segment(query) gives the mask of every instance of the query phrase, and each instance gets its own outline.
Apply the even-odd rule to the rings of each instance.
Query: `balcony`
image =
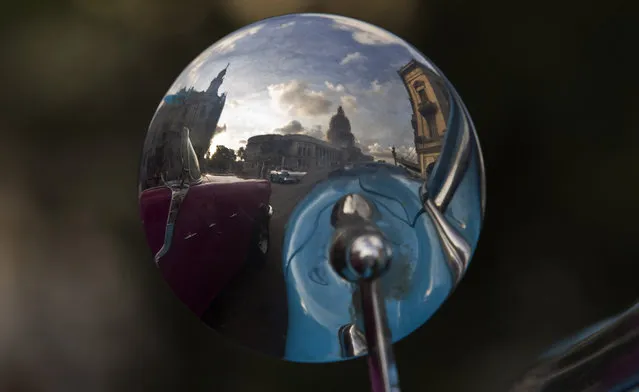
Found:
[[[431,101],[426,100],[428,101],[423,101],[419,103],[418,108],[419,111],[422,116],[427,117],[435,115],[438,111],[438,105]]]
[[[429,142],[431,140],[427,137],[422,135],[419,135],[415,136],[415,144],[424,144]]]

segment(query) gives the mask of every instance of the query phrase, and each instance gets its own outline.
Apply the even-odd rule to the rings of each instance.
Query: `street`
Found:
[[[206,314],[202,317],[204,322],[223,335],[230,338],[244,346],[272,356],[283,357],[287,330],[287,300],[286,289],[282,267],[282,248],[284,236],[284,229],[288,219],[299,202],[310,192],[314,185],[326,178],[329,170],[309,172],[299,184],[272,184],[272,192],[270,202],[274,212],[270,222],[270,247],[266,262],[262,264],[249,260],[243,272],[236,277],[212,303]]]

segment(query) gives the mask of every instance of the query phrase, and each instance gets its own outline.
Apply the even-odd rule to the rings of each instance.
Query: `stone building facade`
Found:
[[[298,171],[307,171],[322,168],[328,168],[335,167],[341,164],[345,158],[345,150],[327,142],[310,136],[299,134],[284,135],[276,134],[267,134],[249,138],[245,150],[245,169],[259,169],[263,167],[270,169],[281,168]]]
[[[217,95],[226,73],[226,67],[211,82],[206,91],[198,91],[192,88],[179,90],[176,94],[166,96],[156,112],[148,130],[143,149],[142,168],[140,175],[140,182],[146,186],[159,183],[161,177],[168,181],[179,177],[183,170],[180,163],[184,157],[195,157],[198,162],[189,162],[193,172],[200,170],[197,167],[209,149],[226,99],[226,94]]]
[[[413,59],[397,71],[403,81],[409,96],[413,112],[411,122],[414,133],[415,147],[420,161],[421,173],[425,174],[429,165],[436,161],[440,153],[447,128],[448,116],[450,112],[450,97],[444,80],[422,64]]]
[[[341,105],[335,114],[331,117],[328,130],[326,134],[327,141],[302,134],[267,134],[249,138],[245,150],[245,159],[244,168],[258,171],[259,175],[263,175],[265,171],[279,168],[297,171],[309,171],[323,168],[327,169],[334,168],[349,162],[372,161],[374,157],[363,154],[360,148],[355,146],[355,138],[351,131],[351,125]]]
[[[183,88],[175,94],[165,97],[163,104],[158,110],[149,129],[149,135],[157,133],[157,129],[170,123],[179,127],[186,126],[190,132],[190,138],[197,157],[202,160],[208,151],[226,100],[226,94],[217,95],[227,71],[225,67],[210,83],[209,87],[203,91],[197,91],[192,87],[188,89]],[[181,112],[177,117],[176,112]]]

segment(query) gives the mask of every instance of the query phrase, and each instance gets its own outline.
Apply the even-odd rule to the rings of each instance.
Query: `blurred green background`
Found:
[[[284,391],[369,390],[365,360],[328,365],[303,365],[280,362],[242,349],[210,332],[176,300],[153,266],[138,221],[136,198],[138,162],[145,131],[161,98],[180,71],[204,49],[233,30],[265,17],[292,12],[329,12],[359,18],[390,30],[414,44],[443,69],[464,99],[474,119],[484,150],[488,181],[487,219],[476,256],[462,285],[427,325],[395,346],[405,391],[504,391],[549,343],[630,305],[637,299],[639,192],[638,134],[639,118],[637,43],[639,24],[628,0],[582,1],[357,0],[207,1],[98,0],[26,1],[4,4],[0,19],[1,44],[0,149],[0,391]]]

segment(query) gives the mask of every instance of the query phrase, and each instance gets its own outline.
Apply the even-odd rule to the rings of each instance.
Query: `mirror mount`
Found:
[[[369,356],[369,373],[373,392],[399,392],[399,380],[392,345],[392,338],[388,323],[385,305],[379,285],[379,278],[387,272],[391,264],[392,256],[392,246],[372,219],[377,215],[376,206],[362,196],[357,194],[348,194],[340,199],[335,205],[331,217],[331,222],[336,230],[330,250],[330,262],[335,271],[345,280],[357,285],[361,293],[361,308],[363,313],[365,344],[356,338],[358,330],[353,324],[340,328],[340,339],[343,351],[352,352],[366,350]]]

